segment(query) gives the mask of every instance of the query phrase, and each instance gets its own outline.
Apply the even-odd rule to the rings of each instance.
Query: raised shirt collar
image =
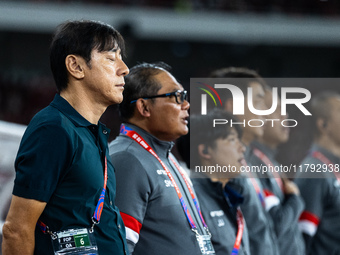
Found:
[[[233,207],[237,207],[243,203],[244,199],[244,197],[235,190],[228,186],[228,184],[226,184],[223,190],[223,192],[227,200],[230,204]]]
[[[74,123],[75,126],[86,127],[92,126],[93,124],[87,120],[69,104],[70,103],[58,94],[56,94],[53,101],[52,101],[50,105],[55,108],[57,109],[61,112]],[[103,130],[103,133],[107,134],[111,131],[103,124],[104,123],[98,122],[99,130]]]
[[[311,148],[310,153],[315,152],[313,151],[318,151],[322,153],[325,156],[333,163],[335,164],[339,164],[340,162],[340,158],[335,155],[329,151],[322,147],[314,143]]]
[[[174,142],[172,142],[164,141],[160,140],[151,134],[147,132],[141,128],[135,125],[128,123],[124,123],[125,126],[132,129],[137,132],[140,136],[142,136],[145,141],[149,144],[159,157],[168,157],[171,150],[174,144]]]
[[[274,150],[265,145],[264,144],[257,141],[253,141],[255,142],[252,142],[251,146],[258,149],[264,153],[264,154],[270,158],[275,159],[276,154],[276,150]]]

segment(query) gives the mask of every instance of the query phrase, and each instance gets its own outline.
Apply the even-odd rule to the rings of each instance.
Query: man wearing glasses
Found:
[[[133,67],[125,81],[124,99],[119,108],[123,122],[120,134],[110,145],[110,155],[116,171],[117,185],[117,193],[116,202],[121,211],[126,230],[128,244],[130,253],[136,255],[140,254],[157,255],[161,254],[174,255],[184,254],[188,255],[207,254],[215,254],[210,241],[210,233],[201,214],[191,182],[171,152],[174,140],[188,133],[188,110],[190,105],[187,100],[187,93],[174,77],[169,73],[169,66],[163,63],[150,64],[145,63]]]

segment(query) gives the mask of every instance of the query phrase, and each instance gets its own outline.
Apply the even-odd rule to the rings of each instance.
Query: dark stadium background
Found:
[[[56,25],[67,19],[96,19],[111,24],[122,33],[126,40],[127,54],[125,58],[126,64],[130,67],[139,62],[164,61],[172,66],[174,76],[189,90],[190,77],[205,77],[216,68],[231,66],[241,66],[257,70],[264,77],[309,77],[340,77],[340,3],[335,0],[297,0],[293,1],[275,0],[233,0],[229,1],[215,0],[133,0],[125,1],[103,0],[99,1],[91,0],[48,0],[16,1],[0,1],[0,120],[27,125],[34,114],[47,105],[54,98],[55,88],[49,67],[48,50],[52,33]],[[300,126],[292,130],[290,142],[281,147],[279,160],[284,164],[297,163],[303,156],[310,141],[308,118],[302,118]],[[112,106],[106,111],[101,120],[111,129],[111,141],[118,133],[119,123],[116,107]],[[309,88],[312,94],[326,88],[320,86]],[[291,117],[301,118],[298,112],[291,111]],[[336,86],[332,89],[340,90],[340,86]]]

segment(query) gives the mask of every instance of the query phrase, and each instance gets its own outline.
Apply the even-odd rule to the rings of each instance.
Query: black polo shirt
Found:
[[[103,124],[93,125],[84,118],[64,99],[57,94],[52,103],[36,115],[30,123],[22,139],[15,164],[16,176],[13,194],[20,197],[44,201],[47,205],[40,218],[53,232],[73,228],[89,228],[91,224],[91,218],[95,210],[104,182],[104,160],[106,154],[108,175],[106,195],[100,223],[95,228],[95,233],[99,254],[121,255],[126,253],[125,229],[118,209],[114,204],[116,193],[116,183],[114,169],[109,157],[107,140],[109,136],[109,130]],[[50,236],[44,234],[37,227],[36,234],[35,254],[53,254]]]

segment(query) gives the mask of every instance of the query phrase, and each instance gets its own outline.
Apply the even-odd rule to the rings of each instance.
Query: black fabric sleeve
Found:
[[[24,137],[18,152],[18,155],[15,163],[16,169],[16,176],[13,194],[21,197],[48,202],[48,201],[55,190],[58,183],[66,172],[72,161],[73,151],[70,137],[63,127],[51,124],[39,127]]]

